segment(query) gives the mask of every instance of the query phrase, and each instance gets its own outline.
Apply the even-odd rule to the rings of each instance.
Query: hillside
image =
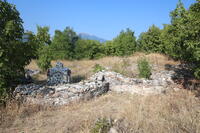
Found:
[[[120,133],[145,132],[153,133],[158,132],[200,132],[200,102],[198,97],[195,97],[194,93],[183,89],[171,90],[166,93],[155,95],[148,95],[144,96],[136,94],[109,92],[99,97],[97,97],[88,101],[82,101],[64,106],[52,106],[30,105],[25,104],[20,106],[14,103],[13,103],[1,112],[1,117],[0,132],[4,133],[17,132],[40,132],[44,133],[55,132],[62,133],[60,132],[88,133],[100,127],[112,127],[109,131],[113,133],[118,132]],[[137,78],[138,74],[137,67],[137,60],[142,57],[146,57],[153,67],[153,72],[160,72],[165,71],[167,65],[179,65],[179,62],[174,61],[163,55],[157,54],[152,54],[146,55],[142,53],[137,53],[134,55],[126,58],[116,57],[107,57],[97,60],[67,61],[60,61],[72,70],[72,76],[76,82],[89,78],[89,77],[95,73],[93,72],[95,64],[99,64],[107,69],[116,71],[128,77]],[[34,76],[35,82],[40,83],[46,79],[46,73],[41,73],[41,74]],[[35,61],[26,67],[33,70],[38,68]],[[99,123],[95,126],[96,121],[100,118]],[[53,67],[56,60],[52,62]]]
[[[98,37],[94,35],[92,35],[85,33],[80,33],[79,36],[81,39],[88,40],[94,40],[98,41],[102,43],[106,42],[106,40],[102,38]]]

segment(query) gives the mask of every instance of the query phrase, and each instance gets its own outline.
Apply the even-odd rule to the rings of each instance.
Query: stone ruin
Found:
[[[90,99],[101,95],[110,91],[121,93],[128,93],[133,94],[146,95],[165,94],[168,90],[172,90],[176,91],[179,90],[177,86],[174,82],[172,78],[174,74],[174,71],[169,71],[153,72],[150,79],[142,79],[132,78],[126,77],[118,73],[110,71],[106,71],[104,70],[94,74],[94,75],[89,78],[78,83],[69,84],[70,80],[71,73],[70,69],[64,67],[63,64],[58,62],[54,68],[49,69],[48,76],[48,82],[45,84],[41,84],[39,85],[34,83],[25,85],[20,85],[15,89],[14,94],[15,98],[19,99],[23,99],[24,103],[42,104],[55,105],[64,105],[68,104],[72,102],[79,101],[85,99]]]
[[[91,98],[96,97],[104,93],[108,92],[109,88],[109,83],[104,81],[104,77],[92,80],[86,80],[78,83],[70,84],[69,85],[71,78],[71,70],[68,68],[64,67],[62,63],[58,62],[57,62],[55,67],[49,69],[47,73],[47,83],[43,84],[36,84],[32,83],[30,84],[20,85],[15,88],[14,95],[17,100],[21,100],[21,102],[30,104],[38,104],[59,105],[63,105],[68,104],[72,102],[78,101],[86,99],[86,100]]]
[[[69,68],[62,66],[64,65],[60,62],[57,62],[55,67],[48,69],[47,74],[47,83],[50,85],[56,85],[61,84],[70,83],[71,79],[71,70]]]

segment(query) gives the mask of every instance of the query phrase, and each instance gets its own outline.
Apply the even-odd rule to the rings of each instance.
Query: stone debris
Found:
[[[39,74],[40,72],[41,71],[37,70],[26,69],[24,75],[24,77],[20,78],[20,82],[23,84],[28,84],[33,83],[33,78],[31,78],[35,75]]]
[[[35,84],[21,85],[16,88],[14,92],[15,98],[19,98],[23,97],[24,101],[25,102],[37,104],[61,105],[69,104],[69,103],[77,101],[90,99],[105,93],[109,90],[116,92],[127,92],[133,94],[145,95],[154,94],[161,94],[165,93],[169,89],[175,88],[174,86],[175,84],[172,79],[174,71],[163,71],[155,73],[153,72],[150,79],[142,79],[132,78],[126,77],[118,73],[110,71],[106,71],[104,70],[97,73],[92,76],[87,80],[82,81],[78,83],[71,84],[67,84],[61,79],[63,81],[58,81],[54,82],[52,78],[55,78],[52,73],[61,72],[64,70],[63,75],[68,70],[61,66],[56,66],[55,69],[51,69],[50,72],[47,84],[39,85]],[[57,84],[49,84],[51,81]]]
[[[26,85],[20,85],[16,88],[14,92],[14,96],[18,99],[23,99],[22,103],[23,102],[26,103],[39,104],[58,105],[63,105],[68,104],[72,102],[83,100],[87,100],[100,95],[107,92],[109,89],[109,83],[96,80],[94,81],[84,81],[79,83],[73,84],[63,84],[51,86],[47,85],[49,84],[43,85],[30,84]]]
[[[104,77],[105,77],[105,81],[109,83],[110,85],[110,89],[111,91],[120,92],[127,92],[133,94],[147,95],[148,94],[160,94],[165,93],[167,89],[172,88],[172,87],[174,84],[172,77],[174,73],[173,71],[162,71],[159,73],[152,73],[151,77],[148,81],[148,79],[144,79],[130,78],[124,76],[118,73],[109,71],[102,71],[97,73],[90,78],[92,80],[98,79]]]
[[[47,81],[49,85],[55,85],[67,83],[70,83],[71,79],[71,70],[69,68],[65,67],[64,66],[61,62],[57,62],[55,67],[48,69],[47,76],[48,77]]]
[[[39,74],[40,72],[41,71],[37,70],[26,69],[25,72],[26,75],[33,76]]]
[[[174,83],[171,77],[173,76],[174,72],[172,71],[162,71],[158,73],[152,73],[151,77],[148,81],[148,79],[144,79],[132,78],[126,77],[118,73],[110,71],[102,71],[95,74],[91,77],[90,78],[91,80],[100,79],[98,78],[102,79],[104,75],[106,81],[110,83],[110,86],[121,85],[128,84],[126,85],[130,85],[139,84],[144,85],[161,86],[167,86]]]

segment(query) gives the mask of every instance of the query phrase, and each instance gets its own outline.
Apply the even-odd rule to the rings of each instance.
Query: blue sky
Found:
[[[110,40],[117,36],[122,29],[130,28],[134,31],[137,37],[141,32],[147,31],[148,27],[154,24],[162,28],[162,24],[165,24],[170,22],[169,12],[173,10],[176,6],[178,0],[6,0],[9,2],[16,5],[17,8],[20,13],[20,15],[24,22],[24,26],[25,30],[30,30],[36,33],[36,25],[49,26],[51,35],[53,35],[56,29],[62,30],[68,26],[72,27],[77,33],[88,33],[105,39]],[[187,9],[196,0],[182,0],[182,1]]]

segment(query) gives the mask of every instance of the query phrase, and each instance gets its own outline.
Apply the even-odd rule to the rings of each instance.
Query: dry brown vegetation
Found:
[[[76,76],[85,77],[87,78],[93,74],[93,66],[94,68],[95,64],[99,64],[104,67],[108,69],[116,71],[130,77],[134,77],[138,74],[137,67],[137,63],[138,59],[142,57],[146,57],[150,63],[154,65],[154,71],[157,71],[164,70],[166,64],[174,65],[180,63],[177,61],[175,61],[166,56],[159,54],[149,54],[147,55],[143,53],[136,53],[132,56],[126,57],[105,57],[98,60],[86,60],[74,61],[58,60],[60,61],[66,66],[72,69],[72,75],[76,77]],[[32,69],[39,69],[37,65],[36,61],[32,61],[27,67],[27,68]],[[45,80],[46,78],[46,73],[42,73],[36,76],[35,78],[38,80]],[[52,61],[52,66],[55,66],[55,63],[58,61]]]
[[[47,107],[35,105],[20,105],[12,103],[1,111],[0,132],[5,133],[28,133],[32,132],[41,133],[89,133],[94,126],[97,119],[102,118],[110,119],[114,120],[113,125],[122,133],[130,133],[134,132],[141,133],[171,133],[175,132],[182,133],[196,133],[200,132],[200,99],[196,97],[189,91],[185,90],[183,90],[176,92],[172,91],[164,95],[142,96],[137,95],[121,94],[110,92],[104,95],[91,100],[60,107]],[[88,77],[92,74],[92,67],[97,63],[105,67],[110,67],[108,68],[113,69],[124,72],[119,68],[114,68],[121,65],[122,62],[128,63],[125,67],[129,67],[132,74],[136,74],[136,63],[138,58],[142,56],[146,56],[152,64],[158,65],[156,71],[163,70],[165,64],[177,64],[180,62],[175,62],[162,55],[156,54],[145,55],[138,52],[135,56],[125,58],[113,57],[106,57],[102,59],[89,61],[88,60],[76,61],[62,61],[64,65],[69,67],[73,70],[73,75],[80,75]],[[38,69],[34,61],[26,68],[34,69]],[[45,74],[41,74],[36,78],[39,80],[45,79]],[[51,62],[54,66],[55,61]]]
[[[10,118],[5,118],[4,116],[5,121],[0,126],[2,132],[6,133],[25,132],[58,133],[66,132],[79,133],[89,133],[93,127],[95,122],[99,118],[110,118],[117,121],[115,126],[122,132],[137,132],[160,133],[176,132],[183,133],[196,133],[200,132],[200,103],[199,99],[195,98],[189,91],[184,90],[179,92],[171,92],[170,94],[157,96],[142,96],[123,94],[109,93],[105,95],[92,100],[62,107],[53,108],[49,107],[43,107],[31,105],[24,106],[19,109],[15,111],[7,110],[10,114]]]

